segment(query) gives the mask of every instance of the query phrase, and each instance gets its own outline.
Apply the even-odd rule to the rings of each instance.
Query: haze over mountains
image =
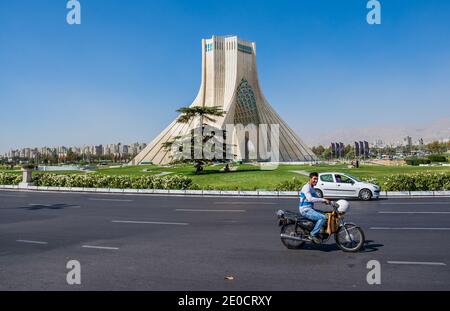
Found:
[[[354,141],[365,140],[372,143],[378,140],[382,140],[384,144],[394,144],[401,143],[406,136],[411,136],[413,143],[418,141],[418,139],[423,138],[425,144],[437,140],[450,139],[450,117],[442,117],[431,122],[410,124],[397,124],[387,125],[381,124],[378,126],[363,128],[340,128],[330,131],[322,131],[318,130],[314,135],[303,137],[300,131],[300,137],[310,146],[315,146],[322,145],[327,146],[332,142],[342,142],[346,144],[352,144]]]

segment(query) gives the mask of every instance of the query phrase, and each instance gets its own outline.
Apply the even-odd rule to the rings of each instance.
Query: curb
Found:
[[[104,188],[92,188],[70,187],[58,187],[36,186],[31,186],[21,187],[17,185],[0,185],[0,190],[14,190],[37,191],[60,192],[69,192],[80,193],[87,192],[104,193],[127,194],[150,194],[188,196],[192,195],[209,196],[222,196],[261,197],[298,197],[300,192],[294,191],[239,191],[217,190],[174,190],[152,189],[126,189]],[[380,198],[407,198],[428,197],[450,197],[450,191],[401,191],[397,192],[383,191],[380,194]]]

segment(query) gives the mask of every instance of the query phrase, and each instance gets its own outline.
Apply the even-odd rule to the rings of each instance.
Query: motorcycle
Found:
[[[348,223],[344,221],[344,216],[349,207],[349,203],[343,199],[338,201],[329,203],[333,208],[332,212],[326,212],[328,221],[326,227],[324,225],[316,237],[320,240],[320,244],[325,244],[330,238],[333,234],[337,245],[343,252],[358,252],[363,246],[365,241],[364,232],[360,227],[353,223]],[[278,223],[281,228],[281,233],[280,235],[282,243],[289,249],[298,249],[303,247],[306,242],[312,242],[308,237],[315,225],[315,223],[297,213],[284,210],[279,210],[277,213]]]

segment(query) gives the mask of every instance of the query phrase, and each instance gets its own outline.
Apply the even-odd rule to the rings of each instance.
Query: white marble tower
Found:
[[[245,41],[235,36],[214,36],[210,39],[202,39],[202,75],[200,89],[196,98],[190,106],[220,106],[226,113],[223,117],[215,118],[216,122],[210,125],[219,128],[224,128],[226,124],[241,124],[246,125],[251,123],[256,125],[263,124],[279,124],[279,162],[299,162],[316,160],[316,156],[299,137],[281,118],[273,109],[264,96],[259,83],[256,62],[256,43]],[[180,123],[175,120],[163,131],[140,153],[132,160],[131,164],[139,164],[145,162],[151,162],[155,164],[163,164],[171,161],[171,152],[163,148],[162,144],[171,140],[175,137],[189,134],[192,128],[198,125],[194,119],[189,123]],[[236,150],[237,159],[246,159],[244,150]]]

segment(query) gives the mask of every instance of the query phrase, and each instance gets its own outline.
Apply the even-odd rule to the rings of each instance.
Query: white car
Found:
[[[357,178],[348,174],[333,172],[325,172],[323,173],[319,173],[319,179],[317,184],[315,187],[316,192],[319,197],[355,197],[366,201],[373,198],[378,200],[380,193],[380,186],[362,181]]]

